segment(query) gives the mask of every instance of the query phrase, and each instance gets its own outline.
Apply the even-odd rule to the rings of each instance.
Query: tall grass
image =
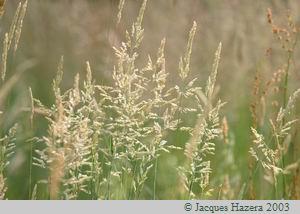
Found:
[[[7,69],[8,56],[11,49],[12,44],[14,44],[14,52],[18,51],[17,50],[19,41],[21,36],[23,20],[25,16],[27,7],[27,0],[23,3],[20,2],[16,11],[8,32],[4,34],[2,55],[1,68],[0,73],[1,73],[0,94],[0,126],[2,126],[2,119],[1,117],[3,113],[1,110],[3,109],[3,105],[8,94],[12,87],[14,87],[20,76],[20,72],[15,74],[7,81],[5,81]],[[4,199],[7,188],[6,182],[7,178],[6,175],[5,170],[8,166],[10,164],[10,160],[15,151],[16,145],[16,136],[18,124],[17,126],[17,122],[14,126],[9,129],[8,133],[4,136],[0,136],[0,199]],[[5,1],[1,1],[0,7],[1,13],[1,19],[4,12]]]

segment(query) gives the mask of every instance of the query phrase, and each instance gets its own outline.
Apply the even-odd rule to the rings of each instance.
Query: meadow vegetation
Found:
[[[40,4],[33,0],[16,2],[0,1],[2,51],[0,69],[0,199],[88,199],[92,200],[103,199],[294,199],[300,199],[299,100],[300,93],[299,76],[299,67],[297,63],[299,26],[292,12],[271,1],[270,5],[265,5],[264,21],[272,45],[265,44],[252,51],[249,47],[253,42],[234,34],[238,41],[223,38],[213,41],[200,40],[204,44],[211,48],[199,54],[198,44],[199,26],[202,33],[210,31],[209,26],[199,25],[198,16],[188,22],[188,27],[177,22],[186,38],[183,46],[175,47],[172,34],[169,44],[168,33],[158,41],[155,34],[147,29],[147,13],[160,13],[153,8],[156,4],[166,8],[167,3],[148,0],[137,2],[121,0],[115,3],[111,1],[114,13],[106,33],[98,34],[96,41],[89,41],[89,34],[75,26],[68,26],[76,36],[78,48],[55,52],[59,60],[55,63],[42,54],[53,46],[58,48],[70,45],[67,40],[53,44],[57,39],[39,41],[38,38],[47,38],[47,32],[41,32],[35,41],[34,27],[25,24],[27,20],[38,25],[35,8],[50,12],[60,4],[76,11],[88,8],[90,4],[97,6],[97,0],[85,3],[46,1]],[[39,75],[35,69],[41,69],[42,62],[57,70],[52,82],[48,79],[49,71]],[[87,46],[91,53],[91,59],[80,59],[81,65],[71,58],[81,56]],[[203,1],[195,5],[215,12],[213,1]],[[187,7],[180,1],[167,1],[174,7],[182,10]],[[104,44],[102,40],[107,40],[101,52],[92,48],[97,42]],[[228,32],[222,25],[223,19],[218,19],[219,33]],[[231,6],[247,11],[247,7],[236,2]],[[245,62],[252,65],[250,72],[245,72]],[[134,18],[126,15],[132,9],[136,10]],[[41,51],[38,57],[28,58],[24,56],[35,55],[36,51]],[[82,25],[94,26],[93,19]],[[159,28],[167,21],[162,19],[161,23],[153,26]],[[103,8],[109,7],[107,1],[101,1]],[[273,15],[272,7],[279,11],[278,15]],[[247,22],[258,20],[252,15]],[[175,28],[169,22],[167,28]],[[102,55],[97,58],[94,53]]]

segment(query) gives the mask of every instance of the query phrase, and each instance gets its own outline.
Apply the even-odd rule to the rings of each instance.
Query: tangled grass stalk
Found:
[[[198,118],[194,128],[189,127],[191,137],[188,143],[186,144],[185,153],[187,160],[186,166],[180,167],[179,171],[183,179],[185,187],[188,193],[188,198],[200,198],[209,196],[212,190],[209,188],[210,176],[212,171],[209,156],[214,155],[215,149],[214,141],[221,135],[219,112],[223,104],[220,100],[213,106],[212,99],[216,78],[221,51],[221,42],[215,54],[215,59],[212,72],[209,77],[206,85],[206,89],[204,93],[199,89],[195,91],[194,96],[197,102],[197,110]]]
[[[138,16],[136,22],[132,25],[131,32],[126,31],[126,41],[119,48],[115,47],[115,52],[118,62],[113,73],[114,87],[102,87],[101,95],[107,104],[103,106],[110,114],[106,116],[106,120],[105,124],[107,133],[110,137],[110,152],[107,152],[109,162],[109,176],[108,182],[121,182],[125,189],[129,187],[129,193],[128,198],[138,198],[154,162],[158,157],[161,151],[168,151],[173,147],[166,144],[163,138],[166,131],[175,128],[177,123],[173,118],[174,112],[172,105],[173,104],[165,90],[167,74],[165,68],[164,48],[166,40],[162,40],[157,54],[156,63],[149,55],[147,65],[140,69],[136,67],[135,63],[138,57],[138,50],[143,39],[144,31],[142,24],[144,14],[147,0],[142,5]],[[122,196],[124,197],[124,193],[117,193]],[[108,183],[108,187],[112,186]],[[120,197],[116,195],[112,197]]]
[[[22,26],[23,20],[25,16],[27,8],[27,0],[23,4],[20,2],[16,11],[8,32],[4,33],[0,70],[0,74],[2,82],[0,84],[0,115],[5,111],[1,108],[9,91],[17,81],[21,73],[13,75],[9,81],[5,82],[5,79],[7,71],[7,63],[9,59],[8,55],[11,48],[12,41],[15,40],[15,46],[14,51],[16,52],[18,43],[21,35]],[[0,137],[0,199],[4,199],[7,188],[6,179],[7,181],[7,175],[6,170],[10,164],[10,160],[15,153],[16,145],[17,130],[18,126],[17,124],[13,125],[7,132],[3,129],[2,125],[2,119],[0,116],[0,130],[1,130]],[[0,3],[0,19],[3,16],[5,9],[4,9],[6,1],[2,0]],[[3,134],[5,136],[1,136]]]
[[[56,104],[49,111],[50,113],[48,118],[49,124],[48,136],[44,136],[43,140],[47,146],[45,150],[37,151],[40,158],[35,159],[35,164],[42,167],[50,167],[49,187],[50,197],[54,199],[57,198],[74,199],[78,198],[80,194],[85,194],[92,195],[90,184],[96,181],[91,178],[99,169],[99,165],[97,161],[97,154],[95,154],[95,149],[93,135],[101,131],[101,124],[98,117],[101,113],[95,100],[94,95],[94,86],[91,81],[91,70],[87,62],[87,78],[84,85],[84,90],[81,91],[79,87],[79,74],[76,75],[74,81],[74,87],[61,95],[59,85],[62,80],[63,70],[63,57],[58,67],[57,76],[53,83],[53,88],[56,100]]]
[[[292,126],[298,120],[286,120],[288,115],[290,114],[293,109],[296,100],[300,93],[300,88],[291,95],[287,103],[286,108],[281,107],[278,113],[275,121],[269,120],[272,128],[272,134],[275,141],[275,149],[270,148],[264,140],[264,136],[258,133],[256,129],[252,128],[251,129],[254,136],[254,146],[250,148],[250,153],[254,159],[260,163],[265,171],[265,175],[271,174],[272,176],[270,182],[274,185],[276,198],[278,195],[278,184],[277,179],[278,175],[282,175],[284,180],[284,173],[285,167],[284,163],[278,161],[281,160],[282,162],[283,158],[287,151],[287,145],[283,144],[290,135],[290,133]],[[285,185],[282,186],[283,198],[285,194]]]

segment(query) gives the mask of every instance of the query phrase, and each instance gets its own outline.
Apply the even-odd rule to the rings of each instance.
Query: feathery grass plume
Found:
[[[282,169],[286,169],[285,162],[285,156],[287,152],[289,149],[289,144],[291,136],[290,134],[292,127],[295,123],[298,120],[296,119],[287,120],[287,116],[290,114],[294,107],[294,102],[295,104],[296,100],[300,93],[300,89],[298,89],[290,96],[288,101],[285,107],[281,107],[277,115],[275,122],[272,121],[274,120],[270,120],[271,125],[273,130],[273,135],[275,139],[275,142],[277,147],[280,152],[279,157],[281,161],[280,165]],[[286,195],[286,180],[285,176],[286,176],[283,172],[282,175],[282,183],[283,181],[282,188],[283,196],[285,199]]]
[[[155,86],[153,90],[155,96],[155,100],[159,102],[159,101],[163,101],[163,90],[165,89],[166,85],[167,78],[168,74],[166,71],[165,64],[165,58],[164,54],[166,39],[164,38],[161,42],[157,55],[157,59],[156,63],[153,68],[152,66],[151,63],[151,57],[149,63],[150,67],[147,69],[152,69],[154,70],[153,75],[153,79],[155,83]]]
[[[23,22],[24,17],[25,17],[27,6],[27,1],[23,4],[20,2],[16,11],[8,33],[5,33],[5,36],[3,42],[2,60],[1,63],[1,77],[2,81],[4,81],[6,74],[6,68],[8,57],[8,53],[10,49],[11,45],[14,39],[15,46],[13,51],[16,52],[18,44],[21,34]]]
[[[297,89],[290,97],[285,109],[283,106],[280,109],[274,122],[270,119],[272,129],[272,133],[276,148],[272,150],[264,141],[264,137],[260,134],[252,127],[252,132],[254,136],[254,145],[250,149],[250,154],[254,157],[256,161],[260,162],[263,167],[265,171],[265,177],[270,183],[274,185],[276,198],[278,193],[277,185],[277,179],[278,175],[282,175],[282,180],[283,182],[282,187],[283,197],[285,197],[286,185],[284,169],[285,169],[284,156],[288,150],[288,146],[286,142],[290,142],[290,131],[292,126],[297,120],[286,120],[287,116],[289,115],[300,92],[300,89]]]
[[[44,137],[44,140],[47,146],[45,150],[40,151],[38,150],[36,151],[40,157],[34,159],[35,163],[34,164],[43,168],[49,167],[50,172],[49,183],[49,189],[50,199],[56,199],[60,198],[59,192],[61,185],[62,180],[64,176],[64,171],[66,159],[64,152],[64,140],[60,139],[66,134],[67,136],[67,128],[64,123],[65,115],[65,110],[63,104],[63,98],[61,95],[59,86],[62,80],[63,72],[63,67],[64,59],[62,55],[59,63],[56,76],[53,82],[53,90],[55,95],[56,105],[51,111],[51,115],[55,115],[53,120],[50,116],[48,119],[50,124],[48,132],[50,137]]]
[[[81,90],[81,103],[82,107],[80,111],[84,113],[85,116],[89,122],[88,129],[90,133],[89,138],[89,143],[90,165],[86,171],[86,175],[90,176],[90,182],[88,190],[90,195],[91,199],[98,199],[103,197],[103,193],[101,188],[103,187],[103,164],[104,164],[101,160],[101,156],[100,145],[102,141],[104,115],[102,107],[104,101],[100,100],[97,100],[95,94],[96,85],[93,83],[92,76],[92,71],[89,63],[87,60],[86,65],[86,78],[84,82],[84,90]]]
[[[16,124],[7,132],[9,133],[2,138],[0,138],[0,200],[4,199],[7,188],[6,181],[7,178],[5,172],[6,168],[9,166],[11,157],[14,155],[16,146],[16,137],[18,125]]]
[[[9,48],[8,50],[9,44],[8,46],[9,40],[8,35],[6,32],[5,37],[3,43],[2,59],[1,64],[2,64],[1,67],[1,78],[3,82],[5,80],[7,65],[7,60],[8,52]]]
[[[8,44],[8,49],[10,49],[11,45],[12,44],[16,34],[16,30],[17,26],[20,13],[20,12],[22,8],[22,3],[21,1],[18,5],[18,6],[15,13],[14,17],[10,26],[10,28],[8,34],[9,41]]]
[[[201,190],[199,197],[203,197],[208,196],[211,190],[208,189],[209,185],[210,178],[209,178],[212,171],[210,164],[209,156],[214,155],[215,151],[215,147],[214,140],[218,138],[222,132],[220,128],[219,120],[219,111],[223,104],[219,101],[215,107],[211,111],[206,114],[205,113],[199,114],[198,119],[193,132],[191,138],[186,146],[185,153],[188,160],[188,167],[184,168],[180,168],[181,173],[185,181],[187,191],[188,189],[189,198],[197,197],[196,193],[193,192],[195,187],[199,186]]]
[[[87,70],[86,79],[86,84],[89,86],[93,85],[92,84],[92,71],[90,65],[90,64],[87,60],[86,65],[86,72]]]
[[[64,61],[64,56],[61,56],[60,59],[57,69],[57,72],[56,77],[53,82],[52,87],[53,90],[56,98],[59,96],[60,96],[60,90],[59,86],[61,82],[63,77]]]
[[[218,67],[219,60],[220,58],[221,46],[220,44],[216,52],[212,73],[208,79],[206,87],[208,92],[204,94],[199,88],[194,94],[196,101],[198,114],[198,118],[194,127],[191,132],[191,137],[185,148],[185,155],[187,158],[187,165],[183,167],[179,167],[179,171],[184,181],[185,187],[188,193],[188,198],[206,197],[211,193],[212,189],[209,189],[210,175],[212,171],[209,156],[214,155],[215,149],[214,140],[218,138],[222,132],[220,125],[219,111],[223,104],[220,100],[215,105],[213,105],[211,96],[214,90],[215,83]],[[196,189],[200,189],[200,193],[196,192]]]
[[[74,85],[76,87],[68,93],[60,96],[59,93],[60,89],[54,89],[57,94],[56,101],[56,118],[53,120],[49,118],[50,126],[49,133],[49,137],[45,137],[44,139],[47,145],[47,150],[42,155],[42,159],[50,166],[50,190],[51,198],[56,198],[59,193],[61,186],[61,181],[64,188],[63,195],[59,196],[68,199],[77,198],[79,193],[84,188],[82,183],[84,183],[87,177],[83,174],[80,173],[80,167],[82,164],[86,164],[84,158],[88,153],[88,149],[86,133],[87,121],[79,117],[77,118],[74,109],[78,104],[80,97],[78,89],[79,77],[77,74]],[[60,68],[56,80],[53,85],[58,85],[61,80],[62,75],[62,71]]]
[[[6,0],[0,0],[0,17],[1,19],[5,11],[4,7],[5,9],[5,6]]]
[[[4,174],[3,173],[5,169],[9,164],[10,163],[9,160],[14,153],[16,145],[15,144],[17,131],[18,125],[16,124],[11,128],[10,128],[7,135],[0,139],[0,161],[0,174]]]
[[[125,0],[120,0],[119,3],[118,7],[117,22],[117,26],[120,22],[122,17],[123,7],[124,9]]]
[[[90,67],[87,61],[87,78],[84,84],[84,90],[80,90],[79,85],[79,73],[75,76],[73,88],[61,94],[59,87],[63,74],[63,56],[59,63],[57,75],[53,83],[53,88],[56,100],[56,104],[51,109],[52,112],[48,118],[49,124],[48,135],[42,138],[46,145],[46,149],[41,151],[36,151],[40,158],[35,159],[35,165],[50,169],[49,186],[51,199],[76,199],[82,194],[92,195],[91,198],[98,198],[100,193],[98,187],[102,163],[99,162],[98,138],[101,131],[101,113],[100,107],[101,103],[97,103],[94,96],[94,86],[92,82],[92,76]],[[95,189],[91,189],[91,183]]]
[[[195,151],[197,146],[192,144],[195,143],[197,138],[201,138],[200,136],[205,133],[199,131],[204,130],[205,126],[203,125],[207,122],[205,122],[205,118],[209,116],[209,117],[214,116],[218,117],[218,112],[221,107],[223,104],[219,101],[215,107],[216,108],[212,108],[212,94],[214,90],[216,78],[218,70],[218,66],[220,58],[221,50],[221,43],[220,43],[216,52],[212,71],[210,75],[206,84],[206,91],[204,95],[200,89],[194,92],[196,100],[197,100],[198,107],[201,113],[199,116],[198,120],[194,129],[192,136],[192,138],[189,144],[187,144],[186,151],[188,153],[193,153],[193,151]],[[209,118],[212,119],[217,119],[215,118]]]
[[[146,10],[147,0],[143,0],[143,2],[138,15],[135,25],[140,28],[142,28],[142,24],[144,16],[145,10]],[[139,36],[136,37],[139,38]]]
[[[77,106],[80,103],[81,99],[79,85],[80,78],[79,73],[77,73],[74,79],[74,84],[73,91],[71,93],[70,97],[70,101],[73,106]]]
[[[258,133],[257,130],[251,127],[251,131],[254,137],[253,141],[253,145],[250,148],[249,152],[254,159],[259,163],[260,163],[264,170],[264,176],[265,180],[269,182],[274,187],[274,191],[275,197],[278,197],[278,175],[282,174],[283,170],[279,165],[280,155],[280,149],[277,148],[273,149],[268,146],[265,141],[263,135]]]
[[[4,102],[6,97],[10,90],[15,84],[20,77],[22,72],[20,72],[14,75],[6,82],[4,82],[6,75],[7,66],[8,54],[12,41],[14,33],[16,26],[16,20],[20,12],[21,2],[16,12],[12,23],[10,27],[10,31],[4,34],[3,47],[1,63],[1,71],[0,69],[1,78],[4,83],[0,89],[0,108]],[[6,177],[5,171],[7,167],[10,163],[10,157],[14,154],[16,145],[15,144],[16,140],[17,124],[15,124],[8,132],[4,137],[0,136],[0,199],[4,199],[6,191],[7,191],[7,187],[5,183],[7,178]],[[0,1],[0,16],[2,17],[4,11],[4,7],[5,1]]]
[[[146,66],[140,69],[135,65],[138,54],[138,50],[143,38],[142,20],[146,5],[146,1],[144,1],[136,21],[133,25],[130,33],[126,32],[126,41],[118,48],[114,47],[117,60],[117,65],[114,69],[113,73],[114,87],[101,87],[101,95],[105,101],[103,106],[107,115],[104,124],[107,135],[110,139],[106,149],[103,151],[106,157],[108,166],[107,187],[107,198],[138,198],[142,191],[144,184],[148,177],[150,170],[162,151],[168,151],[176,147],[168,145],[164,138],[165,133],[169,130],[175,129],[177,125],[177,120],[174,120],[174,102],[165,91],[167,74],[165,68],[165,60],[164,53],[165,39],[162,40],[157,55],[156,62],[153,62],[149,55],[148,62]],[[122,187],[117,189],[112,189],[112,186],[116,188],[119,183]]]
[[[262,166],[265,170],[269,170],[273,171],[274,179],[276,179],[276,177],[282,170],[278,165],[279,150],[278,149],[274,150],[272,149],[265,143],[263,135],[259,134],[256,129],[252,128],[251,127],[251,131],[254,137],[253,143],[254,143],[253,147],[250,148],[250,154],[254,157],[256,161],[259,161]]]
[[[287,120],[287,116],[290,114],[294,107],[294,105],[300,93],[300,89],[298,89],[290,96],[285,108],[281,107],[278,113],[275,121],[271,120],[270,121],[273,133],[277,147],[281,152],[280,156],[281,156],[282,159],[288,149],[288,146],[283,144],[286,142],[289,142],[290,135],[289,135],[293,124],[298,120],[296,119]],[[281,167],[285,168],[285,165]]]
[[[286,124],[282,124],[285,117],[289,115],[291,111],[294,107],[294,105],[300,93],[300,89],[299,89],[297,90],[290,96],[286,106],[285,108],[280,108],[280,109],[277,116],[276,121],[277,124],[281,125],[285,125]]]
[[[145,11],[147,2],[147,0],[143,0],[143,2],[138,15],[137,19],[133,24],[131,30],[131,36],[127,30],[126,33],[126,41],[127,39],[126,45],[130,48],[130,52],[133,53],[140,45],[144,35],[144,30],[142,27],[142,23],[144,16]]]
[[[215,53],[215,59],[214,61],[212,70],[211,75],[210,75],[206,84],[205,94],[209,101],[213,98],[212,97],[214,90],[216,79],[217,74],[219,65],[220,58],[222,46],[222,42],[221,44],[220,42],[217,51]]]
[[[187,81],[186,80],[190,71],[190,60],[192,51],[193,43],[196,31],[197,25],[195,21],[189,33],[189,35],[188,40],[185,53],[184,52],[184,57],[181,57],[179,63],[179,76],[181,80],[181,81],[178,87],[177,84],[174,88],[177,94],[176,103],[174,101],[174,106],[176,107],[178,123],[181,122],[180,119],[181,114],[189,113],[193,112],[197,112],[197,107],[191,106],[186,106],[182,104],[186,101],[187,101],[192,98],[195,98],[195,94],[197,94],[200,90],[201,92],[201,87],[196,86],[197,80],[197,78]],[[183,131],[192,132],[192,128],[184,126],[181,123],[180,130]],[[170,93],[172,92],[172,88],[169,92]]]
[[[184,80],[185,80],[188,75],[188,74],[190,70],[190,61],[192,52],[193,42],[197,27],[197,24],[194,20],[193,25],[190,31],[189,36],[188,42],[184,56],[180,58],[179,67],[179,75],[183,81]]]
[[[31,111],[30,112],[30,124],[32,128],[33,126],[33,122],[35,109],[34,106],[34,100],[31,87],[29,87],[30,104]]]
[[[14,44],[15,44],[14,48],[14,52],[16,52],[18,47],[19,42],[21,35],[23,23],[24,17],[25,17],[28,3],[28,0],[26,0],[24,4],[23,2],[22,8],[20,12],[16,26],[15,37]]]

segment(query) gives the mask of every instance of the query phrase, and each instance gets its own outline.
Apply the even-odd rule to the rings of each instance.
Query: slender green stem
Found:
[[[274,184],[274,199],[279,199],[278,190],[278,184],[275,173],[274,172],[273,170]]]
[[[286,180],[285,175],[286,174],[282,173],[282,187],[283,185],[282,190],[282,196],[284,200],[286,197]],[[282,152],[281,157],[282,155],[281,160],[282,169],[286,168],[285,167],[285,162],[284,153],[282,150],[281,154]]]
[[[32,141],[30,141],[30,155],[29,170],[29,199],[31,199],[32,195],[31,197],[32,193],[31,191],[32,185],[32,154],[33,156],[32,149],[33,149],[32,146]]]
[[[191,195],[194,182],[194,176],[195,178],[194,174],[192,175],[191,176],[191,180],[189,186],[188,199],[190,200],[191,199]]]
[[[156,185],[157,175],[158,161],[158,156],[155,161],[154,177],[153,188],[153,200],[156,200]]]

